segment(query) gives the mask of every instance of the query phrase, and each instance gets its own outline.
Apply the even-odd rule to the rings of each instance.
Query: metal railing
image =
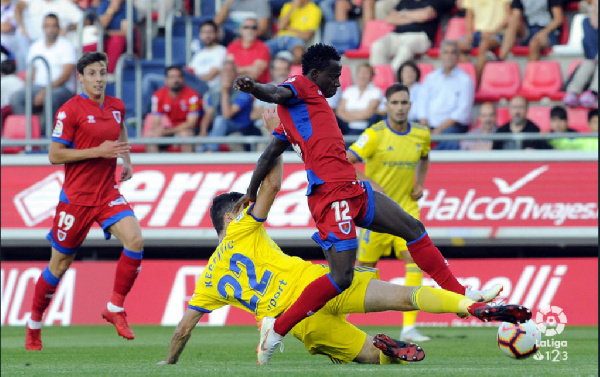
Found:
[[[141,135],[142,125],[142,93],[141,89],[142,79],[142,68],[139,59],[133,54],[126,53],[121,55],[117,61],[115,71],[115,96],[120,99],[123,99],[123,69],[126,61],[131,59],[134,63],[135,75],[135,85],[138,89],[134,91],[133,95],[135,95],[135,109],[136,113],[135,120],[136,135]],[[133,93],[126,93],[129,97]]]
[[[127,43],[126,54],[133,54],[134,40],[134,35],[133,4],[133,0],[128,0],[130,1],[126,1],[126,18],[127,22],[126,39]],[[151,5],[148,6],[151,8]]]
[[[153,20],[152,16],[153,12],[152,10],[152,6],[146,6],[145,25],[145,33],[146,33],[145,37],[146,41],[145,46],[145,56],[146,60],[152,60],[153,56],[153,49],[152,45],[153,33]]]
[[[88,8],[85,10],[83,18],[79,22],[77,26],[77,31],[79,44],[78,49],[78,56],[81,56],[83,53],[83,32],[84,24],[87,18],[91,16],[94,20],[96,25],[98,36],[98,40],[96,44],[96,52],[103,52],[104,38],[104,28],[97,14],[94,10]],[[76,83],[77,86],[76,93],[80,93],[82,89],[81,83],[78,79]]]
[[[33,103],[32,88],[33,84],[32,79],[32,68],[36,60],[41,60],[47,72],[47,80],[44,105],[46,136],[48,137],[51,133],[53,123],[52,118],[52,84],[50,67],[48,62],[43,56],[36,56],[28,63],[26,71],[25,94],[25,105],[26,127],[26,139],[32,140],[32,121]],[[21,144],[25,145],[26,151],[30,153],[32,144]]]
[[[180,8],[181,9],[174,8],[168,13],[165,23],[165,67],[172,65],[173,57],[173,48],[172,44],[173,38],[173,28],[176,14],[181,13],[185,20],[185,35],[186,45],[188,48],[185,49],[185,64],[187,65],[191,60],[191,49],[189,48],[192,41],[192,22],[191,17],[184,9]]]

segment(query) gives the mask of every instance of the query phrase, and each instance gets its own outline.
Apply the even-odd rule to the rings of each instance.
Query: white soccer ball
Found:
[[[503,322],[498,329],[497,339],[499,348],[503,353],[512,358],[519,359],[526,358],[536,353],[541,341],[541,334],[535,323],[531,320],[526,321],[528,322],[517,324]]]

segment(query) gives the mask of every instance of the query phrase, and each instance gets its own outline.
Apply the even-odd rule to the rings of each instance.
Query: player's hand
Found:
[[[131,146],[126,142],[122,142],[109,140],[105,140],[101,145],[97,147],[98,157],[103,158],[115,158],[122,157],[131,150]]]
[[[120,182],[123,182],[128,180],[132,178],[133,172],[131,164],[128,164],[124,163],[123,166]]]
[[[243,209],[244,209],[248,206],[251,201],[253,202],[256,201],[256,197],[252,198],[249,194],[246,194],[240,198],[236,204],[233,211],[234,213],[238,213]]]
[[[239,77],[234,80],[233,87],[235,90],[239,90],[247,93],[251,93],[254,91],[255,87],[255,81],[250,77],[246,75]]]
[[[267,130],[271,133],[278,127],[281,122],[281,121],[277,113],[277,111],[276,107],[267,107],[263,112],[262,117],[263,123]]]
[[[415,184],[411,193],[411,198],[416,201],[422,197],[423,195],[423,188],[421,185]]]

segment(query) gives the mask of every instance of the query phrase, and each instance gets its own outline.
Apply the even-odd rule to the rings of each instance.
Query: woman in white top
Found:
[[[418,121],[417,108],[417,102],[419,95],[419,91],[421,87],[420,81],[421,75],[420,71],[417,65],[414,61],[410,60],[403,63],[398,69],[397,74],[398,82],[408,87],[409,89],[410,100],[412,105],[408,115],[408,121]],[[386,101],[385,96],[377,110],[378,115],[385,117],[386,113],[386,109],[385,105]]]
[[[358,69],[356,81],[356,85],[352,85],[343,91],[341,99],[337,109],[337,116],[343,121],[348,123],[348,129],[347,135],[357,135],[362,133],[369,125],[369,120],[375,113],[383,96],[380,89],[375,86],[371,81],[374,75],[374,69],[368,64],[362,64]]]

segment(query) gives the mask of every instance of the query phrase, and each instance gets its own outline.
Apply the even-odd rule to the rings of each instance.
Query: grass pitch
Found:
[[[423,333],[431,336],[432,340],[421,344],[426,351],[426,358],[421,362],[408,365],[333,365],[326,356],[308,354],[301,342],[290,336],[285,339],[285,350],[283,354],[277,352],[268,366],[258,367],[255,352],[258,339],[256,328],[241,326],[217,327],[197,327],[176,365],[155,365],[165,358],[174,327],[133,326],[137,339],[128,341],[118,337],[114,328],[107,326],[44,327],[43,332],[44,351],[26,351],[24,347],[25,327],[1,327],[1,368],[3,376],[145,376],[310,376],[420,376],[598,376],[598,327],[582,327],[568,326],[562,334],[555,336],[556,340],[567,341],[568,345],[559,349],[559,358],[552,347],[541,348],[545,360],[514,360],[503,355],[496,345],[496,328],[421,328]],[[394,327],[363,327],[370,334],[384,332],[393,337],[399,336],[399,329]],[[557,361],[546,360],[549,355]]]

